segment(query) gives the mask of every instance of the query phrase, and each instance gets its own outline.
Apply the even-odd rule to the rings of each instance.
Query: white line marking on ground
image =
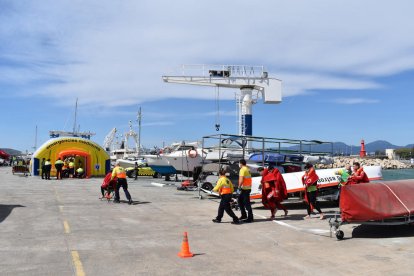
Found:
[[[151,186],[152,185],[160,187],[163,187],[167,184],[155,183],[157,182],[151,182]]]
[[[296,231],[305,232],[318,235],[329,233],[330,233],[330,230],[318,229],[310,229],[302,228],[295,226],[289,224],[281,221],[273,220],[274,223],[296,230]],[[254,215],[262,218],[266,218],[267,217],[255,214]]]

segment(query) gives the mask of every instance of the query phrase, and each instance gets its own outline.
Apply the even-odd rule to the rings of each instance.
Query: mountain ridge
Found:
[[[395,145],[387,141],[383,140],[377,140],[372,142],[365,144],[365,149],[367,153],[373,153],[379,151],[384,151],[387,149],[412,148],[413,148],[414,144],[409,144],[405,146],[401,146]],[[350,155],[359,154],[361,147],[362,146],[348,145],[343,142],[333,142],[333,154]],[[332,149],[330,144],[321,144],[319,145],[312,145],[312,152],[331,152]],[[289,149],[294,150],[299,150],[299,146],[290,146]]]

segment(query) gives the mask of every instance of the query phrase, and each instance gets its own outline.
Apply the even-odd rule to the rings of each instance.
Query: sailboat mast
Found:
[[[73,133],[76,134],[76,130],[77,112],[78,98],[76,98],[75,113],[74,120]]]
[[[138,117],[137,115],[139,129],[137,130],[139,131],[138,134],[138,156],[140,156],[141,142],[141,122],[142,118],[141,107],[139,108]]]
[[[37,134],[38,128],[36,124],[35,133],[35,137],[34,148],[33,146],[34,152],[37,148]]]

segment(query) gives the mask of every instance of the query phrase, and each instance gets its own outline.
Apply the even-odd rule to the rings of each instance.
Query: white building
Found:
[[[392,160],[395,159],[396,159],[395,150],[396,149],[386,149],[385,152],[388,157],[388,159]]]

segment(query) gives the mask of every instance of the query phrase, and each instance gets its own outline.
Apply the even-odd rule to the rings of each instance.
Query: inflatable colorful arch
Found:
[[[63,161],[68,158],[73,158],[75,161],[75,169],[81,167],[84,169],[86,177],[97,176],[105,176],[110,170],[110,158],[103,148],[96,143],[86,139],[75,137],[60,137],[51,139],[44,143],[33,155],[31,162],[31,169],[32,175],[37,175],[41,174],[41,162],[43,158],[51,160],[52,166],[51,174],[53,177],[56,173],[54,166],[55,161],[60,157]]]

